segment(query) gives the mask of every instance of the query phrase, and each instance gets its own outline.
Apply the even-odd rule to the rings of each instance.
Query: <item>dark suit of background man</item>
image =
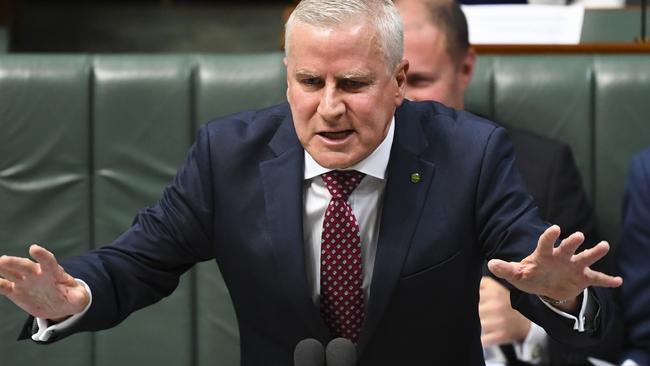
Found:
[[[327,249],[346,248],[350,262],[363,264],[360,271],[348,271],[344,264],[334,265],[339,274],[356,275],[341,291],[361,298],[362,312],[357,348],[360,365],[433,364],[456,365],[483,365],[477,298],[482,265],[488,257],[490,269],[513,284],[513,304],[560,341],[582,345],[595,344],[611,325],[611,300],[603,289],[589,286],[619,286],[623,280],[593,271],[587,267],[606,254],[609,245],[600,242],[593,250],[573,255],[583,240],[581,233],[571,234],[554,249],[560,231],[542,222],[516,171],[512,147],[504,130],[490,122],[437,104],[403,102],[408,62],[402,59],[402,23],[390,0],[329,1],[302,0],[287,23],[287,103],[261,111],[245,112],[211,123],[201,129],[185,163],[156,206],[141,211],[134,225],[111,245],[62,262],[61,269],[52,255],[40,246],[32,246],[29,253],[39,264],[17,257],[0,258],[0,291],[39,320],[38,333],[28,324],[23,334],[49,343],[73,332],[112,328],[131,313],[173,292],[180,275],[198,261],[216,260],[228,286],[238,320],[242,365],[291,365],[293,348],[300,340],[311,337],[326,342],[345,333],[318,310],[332,292],[321,272],[333,270],[320,262],[338,257]],[[358,222],[361,245],[334,239],[320,230],[337,215],[323,217],[330,205],[352,208],[344,214]],[[319,173],[350,168],[366,174],[346,201],[338,190],[330,195]],[[341,322],[351,321],[344,311],[334,315]],[[47,334],[53,325],[63,327],[52,334]]]
[[[632,159],[627,179],[624,197],[623,210],[622,235],[618,257],[621,274],[626,277],[625,286],[621,288],[623,303],[623,311],[626,328],[626,336],[624,350],[621,356],[621,361],[632,360],[638,365],[650,365],[650,149],[646,149]]]
[[[464,109],[464,94],[472,78],[477,56],[469,43],[467,21],[458,3],[453,0],[397,0],[396,5],[404,21],[405,33],[404,57],[409,60],[406,97],[412,100],[434,100],[457,109]],[[515,128],[508,128],[508,134],[513,144],[516,155],[515,165],[521,174],[526,187],[533,197],[543,219],[560,225],[567,232],[582,231],[587,239],[581,249],[592,247],[598,237],[595,215],[583,189],[581,177],[576,166],[569,145]],[[517,364],[514,349],[521,360],[537,363],[563,365],[590,364],[586,358],[586,354],[614,360],[617,356],[623,329],[616,329],[609,338],[608,344],[595,349],[569,352],[552,343],[549,351],[547,336],[542,329],[511,308],[509,291],[489,276],[484,276],[481,281],[479,311],[483,330],[482,341],[485,347],[515,343],[515,348],[502,346],[501,349],[510,363]]]

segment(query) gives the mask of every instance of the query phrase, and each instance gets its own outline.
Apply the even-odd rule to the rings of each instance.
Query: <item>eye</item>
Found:
[[[318,87],[322,85],[322,81],[320,78],[312,77],[307,77],[309,78],[305,78],[299,79],[299,82],[303,85],[311,88]]]
[[[343,90],[350,91],[356,91],[361,89],[367,86],[368,84],[367,82],[350,79],[345,79],[340,81],[340,86]]]
[[[419,75],[407,75],[407,85],[411,87],[418,88],[423,88],[435,83],[436,81],[435,79],[431,77],[427,77]]]

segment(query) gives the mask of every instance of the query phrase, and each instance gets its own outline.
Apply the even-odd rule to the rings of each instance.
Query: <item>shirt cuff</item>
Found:
[[[82,312],[74,315],[59,323],[50,326],[48,319],[36,318],[37,324],[39,329],[36,333],[32,335],[32,340],[39,342],[45,342],[49,340],[56,331],[64,330],[75,324],[88,310],[92,303],[92,293],[88,285],[83,280],[75,279],[77,283],[83,285],[89,295],[89,302]]]
[[[622,366],[638,366],[640,365],[636,362],[630,359],[626,359],[621,365]]]
[[[617,364],[613,364],[610,362],[606,361],[593,357],[587,357],[587,359],[591,365],[596,366],[617,366]],[[622,366],[640,366],[638,363],[630,359],[628,359],[619,365]]]
[[[522,343],[515,343],[514,348],[516,355],[519,360],[527,362],[531,364],[541,364],[544,359],[544,355],[546,354],[547,342],[547,334],[543,328],[536,324],[531,322],[531,327],[526,337]]]
[[[586,322],[588,321],[593,324],[593,319],[586,319],[586,313],[588,308],[593,308],[597,305],[593,303],[596,300],[591,299],[589,295],[588,289],[583,290],[583,298],[580,312],[578,317],[560,310],[556,308],[552,305],[540,297],[540,300],[550,309],[554,312],[568,319],[574,320],[573,329],[579,332],[583,332],[590,329],[586,326]]]

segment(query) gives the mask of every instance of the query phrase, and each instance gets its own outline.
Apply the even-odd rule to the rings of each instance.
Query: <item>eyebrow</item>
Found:
[[[353,71],[339,75],[335,75],[336,79],[373,79],[373,74],[368,72],[356,71]],[[308,70],[299,69],[294,72],[296,77],[301,77],[316,78],[321,77],[319,74]]]
[[[320,75],[316,73],[306,70],[298,69],[300,70],[296,70],[294,74],[298,77],[307,77],[311,78],[320,77]]]
[[[353,72],[345,73],[339,76],[337,76],[337,79],[360,79],[373,78],[373,74],[368,72],[354,71]]]

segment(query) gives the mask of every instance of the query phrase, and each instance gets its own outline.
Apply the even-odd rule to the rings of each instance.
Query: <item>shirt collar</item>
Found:
[[[355,170],[370,176],[380,179],[385,179],[386,172],[392,146],[394,135],[394,130],[395,120],[393,116],[391,120],[389,130],[386,136],[379,146],[367,157],[353,166],[341,170]],[[304,179],[308,180],[333,170],[323,167],[315,161],[311,155],[305,149],[304,154]]]

